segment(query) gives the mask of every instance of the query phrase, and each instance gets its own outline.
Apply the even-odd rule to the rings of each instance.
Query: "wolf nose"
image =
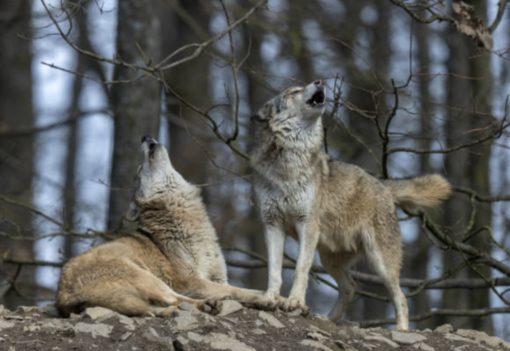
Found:
[[[141,140],[142,144],[147,141],[148,142],[152,140],[152,137],[149,135],[144,135]]]
[[[324,85],[324,81],[321,79],[317,80],[314,82],[315,85],[319,87],[323,87]]]

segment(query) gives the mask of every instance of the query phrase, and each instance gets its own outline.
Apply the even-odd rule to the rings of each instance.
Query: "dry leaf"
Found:
[[[454,2],[452,6],[454,11],[458,16],[458,20],[455,21],[455,26],[458,31],[472,37],[476,43],[478,47],[488,49],[486,50],[491,50],[493,46],[493,39],[489,29],[485,25],[482,19],[471,14],[474,10],[474,7],[463,2],[459,1],[460,2]]]

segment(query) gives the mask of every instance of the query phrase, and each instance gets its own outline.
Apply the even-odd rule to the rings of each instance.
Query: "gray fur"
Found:
[[[449,195],[449,184],[441,177],[436,175],[391,183],[387,186],[357,166],[335,161],[322,151],[323,131],[321,116],[324,110],[324,103],[309,104],[310,100],[317,92],[323,91],[323,82],[317,81],[303,88],[295,87],[286,90],[276,98],[269,101],[263,106],[254,120],[255,130],[255,143],[251,152],[251,164],[254,172],[253,181],[257,200],[265,227],[265,236],[268,248],[269,270],[269,282],[266,296],[273,299],[279,298],[284,240],[287,234],[300,242],[299,253],[292,291],[283,306],[284,310],[306,309],[305,300],[309,272],[315,249],[318,248],[322,263],[338,284],[339,298],[329,316],[335,322],[339,321],[354,294],[355,284],[349,273],[349,266],[359,254],[365,254],[370,265],[385,283],[396,309],[397,329],[408,329],[408,310],[406,300],[399,287],[399,278],[402,256],[401,236],[393,202],[400,200],[407,205],[424,205],[437,204]],[[428,202],[420,203],[413,194],[414,188],[420,188],[420,195],[427,194]],[[441,191],[428,191],[429,187]]]

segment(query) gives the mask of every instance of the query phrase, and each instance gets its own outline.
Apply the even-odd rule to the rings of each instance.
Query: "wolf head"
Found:
[[[147,135],[142,137],[141,149],[143,160],[138,169],[134,184],[133,197],[128,211],[126,215],[126,219],[132,221],[136,221],[140,214],[140,209],[145,207],[158,208],[159,204],[164,205],[166,197],[172,195],[178,187],[189,185],[180,174],[173,168],[166,148],[156,140]]]
[[[253,119],[259,122],[276,123],[280,123],[290,119],[297,119],[305,123],[308,123],[319,118],[325,110],[325,104],[324,81],[318,80],[304,87],[292,87],[287,89],[277,96],[266,103],[264,105]]]

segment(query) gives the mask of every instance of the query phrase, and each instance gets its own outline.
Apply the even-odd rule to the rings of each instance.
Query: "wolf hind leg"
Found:
[[[372,270],[376,272],[389,292],[390,298],[394,306],[397,322],[396,329],[403,330],[408,330],[409,326],[408,307],[406,298],[401,289],[399,280],[402,256],[402,247],[399,229],[395,219],[395,223],[389,221],[387,226],[379,231],[376,238],[377,240],[366,247],[365,250],[368,262]],[[388,232],[392,230],[398,232],[395,239],[395,232]]]
[[[321,261],[323,266],[326,270],[333,278],[336,281],[338,289],[338,298],[334,306],[327,316],[332,322],[337,323],[340,321],[345,311],[351,302],[355,292],[356,283],[352,278],[349,270],[351,262],[355,259],[356,254],[352,252],[336,253],[327,252],[323,250],[319,250]]]

